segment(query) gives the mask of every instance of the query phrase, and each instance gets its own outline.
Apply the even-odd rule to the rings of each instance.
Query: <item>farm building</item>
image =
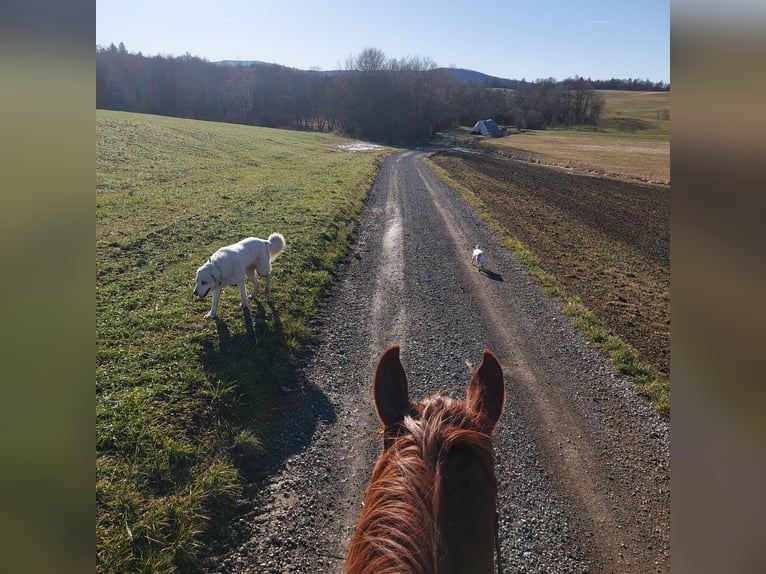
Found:
[[[473,128],[470,133],[483,135],[498,136],[502,135],[502,130],[495,121],[491,119],[478,121]]]

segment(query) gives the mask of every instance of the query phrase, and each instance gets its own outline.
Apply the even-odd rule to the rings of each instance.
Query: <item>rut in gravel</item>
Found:
[[[341,270],[318,326],[321,341],[301,369],[294,389],[285,396],[283,434],[285,456],[273,473],[252,489],[255,493],[231,534],[231,547],[210,571],[243,572],[339,572],[359,511],[363,493],[381,446],[371,400],[371,379],[376,358],[388,344],[399,343],[414,399],[451,387],[461,397],[468,375],[465,360],[478,364],[483,348],[492,349],[505,369],[508,403],[495,432],[501,548],[506,572],[669,572],[669,424],[634,393],[630,382],[614,375],[606,359],[569,325],[556,302],[547,297],[461,198],[423,165],[424,152],[406,151],[387,158],[371,192],[359,227],[353,255]],[[488,254],[485,274],[470,265],[471,248],[478,242]],[[305,403],[320,395],[319,414]]]

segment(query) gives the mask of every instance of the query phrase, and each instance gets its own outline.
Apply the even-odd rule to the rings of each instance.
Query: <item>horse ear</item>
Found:
[[[499,419],[503,409],[505,400],[505,390],[502,367],[493,353],[485,349],[482,355],[482,360],[478,368],[473,372],[468,385],[467,396],[467,404],[470,411],[482,414],[488,425],[488,432],[492,431]]]
[[[388,427],[401,422],[409,410],[409,401],[407,377],[399,357],[399,345],[393,345],[386,349],[380,358],[375,370],[373,385],[373,399],[378,416],[384,426]]]

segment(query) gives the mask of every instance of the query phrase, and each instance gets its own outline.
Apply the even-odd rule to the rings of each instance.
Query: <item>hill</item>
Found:
[[[439,70],[451,74],[453,78],[459,81],[472,84],[480,87],[493,88],[501,88],[512,89],[517,88],[523,83],[518,80],[507,79],[489,75],[479,72],[471,70],[459,68],[436,68]]]
[[[491,88],[517,88],[521,83],[520,81],[493,76],[469,69],[457,68],[440,67],[434,69],[435,71],[446,72],[458,81],[469,83],[477,86]],[[278,64],[255,60],[220,60],[212,63],[222,66],[238,66],[242,67],[255,66],[276,66],[285,67]],[[349,70],[302,70],[294,68],[289,69],[303,72],[314,75],[333,75],[347,73]]]
[[[603,112],[601,128],[609,131],[630,132],[648,132],[655,131],[669,136],[670,130],[670,91],[634,91],[612,90],[597,90],[605,99],[605,107]]]
[[[244,67],[256,65],[264,65],[268,66],[273,64],[264,61],[254,60],[220,60],[212,63],[223,66],[240,66]]]
[[[302,398],[311,409],[321,407],[322,395],[296,382],[295,359],[312,337],[310,322],[332,281],[332,271],[347,249],[348,240],[386,149],[357,154],[346,150],[347,139],[329,135],[120,112],[96,110],[96,544],[98,572],[171,572],[195,570],[216,519],[224,518],[240,489],[242,477],[267,470],[275,430],[270,424],[274,405],[288,395],[296,401],[294,416],[304,416]],[[236,287],[224,293],[216,322],[202,318],[208,306],[192,298],[195,269],[218,248],[253,234],[264,238],[274,230],[283,233],[288,246],[273,268],[273,305],[264,303],[262,287],[259,300],[243,313]]]

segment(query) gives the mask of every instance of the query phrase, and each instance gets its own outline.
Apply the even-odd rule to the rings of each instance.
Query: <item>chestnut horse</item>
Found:
[[[418,403],[410,403],[406,374],[399,358],[399,347],[395,345],[385,350],[376,367],[373,385],[374,405],[383,426],[383,451],[376,464],[365,497],[358,524],[350,545],[345,566],[346,573],[439,573],[475,573],[490,574],[493,570],[493,552],[495,540],[496,477],[494,471],[492,432],[503,410],[505,393],[502,369],[496,357],[485,349],[479,367],[471,370],[465,402],[438,393]]]

